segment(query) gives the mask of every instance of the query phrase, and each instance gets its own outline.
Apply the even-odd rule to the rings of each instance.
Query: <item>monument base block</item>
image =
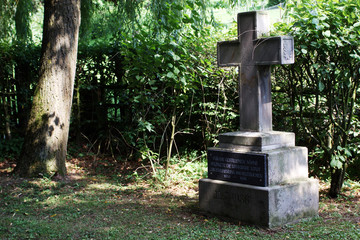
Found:
[[[318,203],[319,199],[318,186],[318,181],[314,179],[308,179],[301,181],[297,181],[275,186],[263,187],[210,179],[201,179],[199,183],[199,192],[200,208],[205,211],[218,215],[229,217],[243,222],[271,228],[293,222],[303,218],[314,217],[318,215]]]
[[[295,146],[295,134],[290,132],[271,131],[265,132],[254,132],[241,131],[237,132],[233,132],[225,133],[219,135],[219,147],[222,148],[235,149],[241,151],[263,151],[281,148],[284,147],[290,147]]]

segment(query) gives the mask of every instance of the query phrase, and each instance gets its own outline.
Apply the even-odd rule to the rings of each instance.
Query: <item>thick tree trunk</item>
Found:
[[[68,137],[76,64],[77,56],[78,36],[80,21],[80,0],[45,0],[45,5],[42,50],[41,64],[38,84],[34,94],[33,103],[28,124],[26,130],[24,144],[15,171],[23,176],[37,176],[43,174],[53,174],[66,175],[66,170],[65,163]]]

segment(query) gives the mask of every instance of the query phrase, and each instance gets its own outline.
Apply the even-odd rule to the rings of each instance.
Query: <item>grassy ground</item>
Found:
[[[306,239],[360,239],[360,184],[354,182],[348,183],[342,196],[336,200],[332,200],[326,197],[325,192],[328,186],[325,182],[321,184],[321,193],[319,217],[309,219],[293,224],[269,230],[243,224],[209,215],[201,211],[198,207],[197,182],[205,167],[204,164],[196,167],[188,165],[172,165],[172,177],[164,184],[142,179],[133,174],[132,166],[120,165],[109,159],[96,159],[86,157],[70,160],[68,165],[69,175],[66,179],[59,180],[47,178],[35,179],[19,179],[7,174],[14,166],[9,162],[0,162],[0,239]]]

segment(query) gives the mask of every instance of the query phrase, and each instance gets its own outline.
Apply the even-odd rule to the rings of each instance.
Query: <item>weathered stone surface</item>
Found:
[[[241,221],[267,227],[275,227],[295,221],[302,218],[317,216],[318,212],[318,180],[308,179],[308,172],[307,149],[303,147],[295,147],[295,135],[292,133],[272,131],[271,73],[270,65],[277,64],[292,64],[294,60],[294,42],[292,37],[285,36],[262,38],[264,34],[268,33],[268,16],[266,12],[247,12],[238,14],[238,40],[218,42],[218,66],[239,66],[239,78],[240,132],[223,133],[219,137],[219,148],[209,148],[208,153],[208,167],[209,179],[200,179],[199,186],[200,208],[208,212],[237,219]]]
[[[226,41],[218,42],[217,47],[217,61],[219,66],[239,66],[239,76],[240,80],[239,89],[240,97],[239,101],[240,111],[240,130],[245,131],[272,131],[272,113],[271,90],[271,75],[270,66],[276,64],[290,64],[294,63],[294,42],[292,36],[284,36],[261,38],[269,32],[269,17],[267,12],[259,11],[252,12],[243,12],[238,14],[238,39],[234,41]]]
[[[306,147],[300,147],[288,147],[271,150],[266,152],[268,155],[268,180],[269,186],[273,186],[299,180],[304,180],[308,179],[308,151]]]
[[[284,147],[288,147],[295,146],[295,134],[288,132],[273,131],[265,132],[252,132],[241,131],[237,132],[233,132],[225,133],[219,135],[219,147],[224,148],[235,149],[241,151],[262,151],[274,149]]]
[[[200,208],[213,214],[230,217],[246,223],[260,225],[266,227],[274,227],[293,222],[303,218],[314,217],[318,215],[318,181],[313,179],[309,179],[302,181],[296,181],[292,183],[268,187],[260,187],[217,180],[205,179],[201,179],[199,183],[200,199]]]
[[[230,149],[216,148],[210,148],[208,151],[208,168],[209,178],[254,185],[261,186],[271,186],[285,183],[297,180],[306,180],[308,177],[308,163],[307,159],[308,153],[307,148],[303,147],[286,147],[266,151],[258,152],[254,151],[248,152],[238,152]]]
[[[262,39],[258,39],[257,43],[256,43],[254,51],[254,60],[257,65],[262,65],[285,64],[294,64],[294,47],[293,38],[288,36],[277,36],[279,37],[274,37]]]

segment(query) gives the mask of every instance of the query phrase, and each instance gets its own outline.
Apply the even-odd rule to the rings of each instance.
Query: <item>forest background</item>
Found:
[[[239,124],[237,77],[237,69],[219,69],[216,64],[216,41],[236,38],[236,24],[233,20],[238,10],[251,10],[268,8],[280,2],[241,1],[235,2],[194,0],[172,1],[167,0],[145,1],[123,1],[83,0],[81,7],[82,20],[80,30],[79,49],[70,129],[68,154],[80,156],[86,155],[111,157],[113,165],[138,164],[133,174],[148,174],[163,182],[174,166],[196,163],[202,167],[206,166],[206,148],[216,146],[218,133],[237,131]],[[359,62],[360,58],[358,43],[360,32],[360,23],[357,18],[360,7],[357,1],[305,1],[298,2],[288,1],[282,10],[272,10],[272,20],[281,21],[272,28],[272,34],[289,34],[295,37],[296,56],[294,65],[274,68],[272,81],[274,130],[295,132],[297,144],[308,147],[310,175],[325,180],[331,180],[331,196],[337,196],[345,179],[360,181],[359,139]],[[0,32],[0,104],[0,143],[1,161],[11,159],[16,161],[22,144],[34,89],[37,84],[41,42],[43,3],[37,0],[10,1],[2,0]],[[206,178],[206,170],[201,173]]]

